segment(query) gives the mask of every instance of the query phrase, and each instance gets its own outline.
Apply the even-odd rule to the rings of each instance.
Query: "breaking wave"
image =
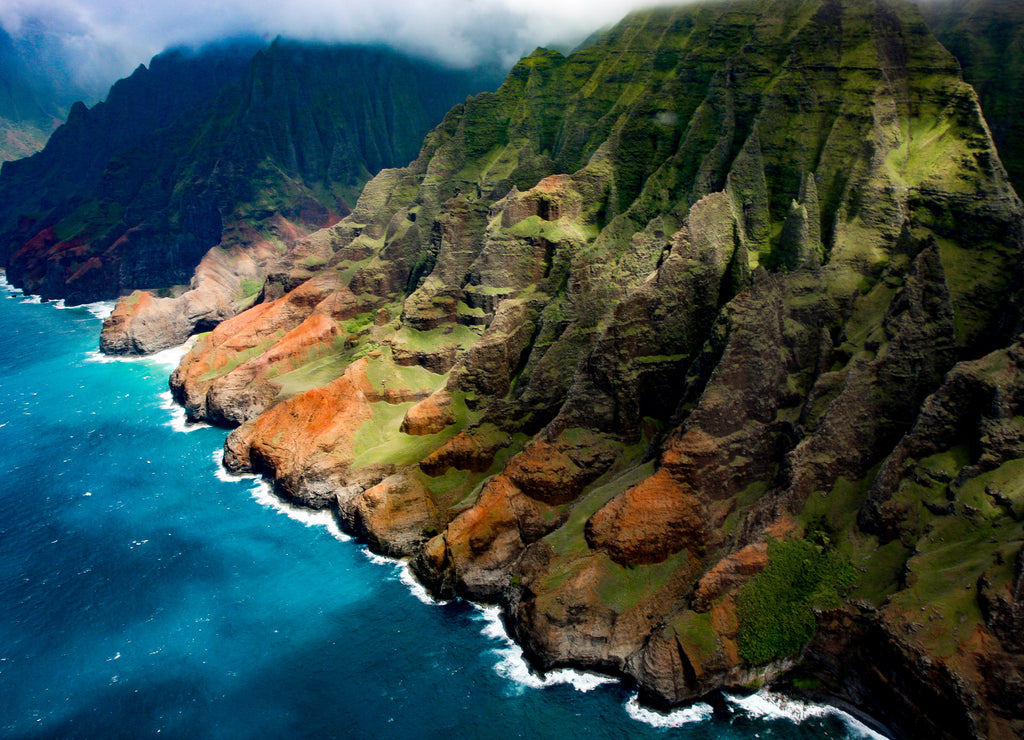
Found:
[[[841,721],[853,737],[868,740],[886,740],[886,736],[875,731],[848,713],[836,707],[809,703],[786,697],[766,691],[760,691],[752,695],[741,697],[725,695],[726,700],[743,711],[750,717],[770,720],[787,719],[797,724],[831,715]]]
[[[644,707],[639,702],[638,694],[634,693],[625,705],[627,714],[636,721],[658,728],[677,728],[696,723],[700,723],[709,720],[713,714],[713,709],[709,704],[699,703],[683,708],[664,713]]]
[[[496,673],[522,688],[540,689],[556,685],[569,685],[578,691],[586,693],[600,686],[616,682],[615,678],[571,669],[557,669],[540,676],[532,670],[525,659],[522,648],[509,637],[502,620],[499,607],[490,605],[475,605],[480,617],[484,621],[485,625],[481,632],[487,637],[502,643],[502,647],[494,651],[500,658],[494,667]]]

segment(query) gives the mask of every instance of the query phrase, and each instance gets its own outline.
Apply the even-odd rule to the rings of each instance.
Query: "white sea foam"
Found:
[[[105,320],[114,310],[116,303],[115,301],[100,301],[89,303],[68,306],[63,298],[47,304],[59,310],[85,310],[101,321]]]
[[[152,364],[165,367],[172,371],[177,368],[181,361],[188,352],[191,347],[191,343],[187,342],[179,346],[163,350],[143,358]]]
[[[95,317],[102,321],[109,317],[113,312],[116,305],[116,301],[100,301],[92,303],[84,304],[80,307],[85,309]]]
[[[361,550],[370,562],[379,565],[392,567],[398,580],[404,584],[415,598],[425,605],[435,606],[447,603],[446,601],[433,598],[424,586],[412,574],[408,559],[394,559],[374,553],[365,544]]]
[[[72,306],[67,306],[64,299],[59,299],[48,304],[58,309],[83,309],[88,311],[100,320],[104,320],[113,312],[116,301],[100,301]],[[22,303],[37,304],[42,303],[41,296],[29,294],[9,284],[4,271],[0,270],[0,291],[4,292],[13,297],[23,297]]]
[[[140,358],[135,357],[106,355],[98,350],[94,350],[86,354],[86,361],[100,363],[127,362],[136,361]]]
[[[627,714],[634,720],[656,728],[678,728],[690,724],[703,722],[711,718],[714,709],[706,703],[699,703],[683,708],[664,713],[646,708],[639,703],[638,694],[634,693],[625,705]]]
[[[256,482],[251,491],[252,498],[260,504],[273,509],[279,513],[310,527],[323,526],[336,539],[344,542],[352,539],[340,530],[332,514],[328,511],[317,511],[296,506],[284,501],[275,495],[269,482],[261,478]]]
[[[500,658],[494,667],[496,673],[519,687],[537,689],[562,684],[570,685],[576,690],[584,693],[606,684],[615,682],[615,678],[569,669],[559,669],[548,672],[542,676],[532,671],[525,659],[522,648],[509,637],[502,621],[499,607],[487,605],[475,605],[481,618],[485,623],[482,633],[487,637],[501,642],[503,646],[494,651]]]
[[[254,484],[250,491],[252,498],[258,503],[307,526],[324,526],[334,538],[344,542],[352,539],[340,530],[332,514],[326,511],[317,511],[293,505],[274,495],[271,483],[258,474],[238,474],[228,471],[223,464],[223,448],[217,448],[211,456],[215,466],[215,475],[217,479],[226,482],[250,481]]]
[[[186,410],[175,402],[169,389],[158,395],[161,400],[160,407],[171,413],[171,420],[167,423],[174,431],[182,433],[188,433],[210,426],[202,422],[190,422],[187,417]]]
[[[223,448],[218,448],[212,452],[212,458],[215,464],[215,477],[222,482],[235,482],[243,480],[260,480],[260,476],[256,474],[238,474],[228,471],[223,464]]]
[[[401,560],[396,563],[398,570],[398,576],[400,580],[419,601],[427,605],[441,605],[448,602],[444,600],[439,600],[432,597],[424,585],[416,579],[411,570],[408,560]]]
[[[797,723],[830,715],[834,716],[844,723],[853,736],[867,740],[886,740],[886,737],[873,730],[846,712],[832,706],[807,703],[763,690],[743,698],[726,694],[727,701],[743,710],[749,716],[766,719],[788,719]]]
[[[224,452],[223,448],[217,448],[212,452],[211,457],[216,467],[216,477],[225,482],[230,482],[242,480],[256,480],[262,477],[254,473],[234,473],[227,470],[223,465]]]
[[[108,355],[96,350],[89,352],[86,357],[87,361],[101,363],[141,363],[163,368],[169,370],[174,370],[179,365],[181,360],[187,353],[191,347],[191,342],[186,342],[185,344],[171,348],[149,355]]]
[[[760,691],[748,696],[738,696],[726,695],[727,701],[743,710],[747,715],[757,718],[770,719],[789,719],[799,722],[814,718],[818,718],[826,715],[829,708],[821,705],[809,704],[765,691]]]

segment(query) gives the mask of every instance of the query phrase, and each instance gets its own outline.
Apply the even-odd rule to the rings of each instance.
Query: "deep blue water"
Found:
[[[284,509],[257,480],[230,478],[215,462],[225,432],[203,426],[184,433],[181,414],[167,402],[168,360],[104,361],[95,354],[100,324],[92,308],[62,309],[28,300],[2,283],[0,292],[0,587],[0,735],[7,738],[152,736],[222,738],[340,737],[599,738],[838,738],[867,736],[850,718],[819,707],[772,703],[769,696],[729,702],[716,714],[703,704],[665,717],[643,712],[625,687],[569,673],[543,683],[528,673],[493,615],[463,603],[431,604],[415,594],[400,566],[373,557],[313,516]]]

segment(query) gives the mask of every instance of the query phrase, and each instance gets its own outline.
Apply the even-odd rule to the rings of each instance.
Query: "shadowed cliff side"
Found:
[[[500,88],[453,108],[408,168],[386,170],[368,183],[350,217],[295,243],[269,273],[259,304],[201,336],[170,380],[190,416],[237,427],[226,442],[226,465],[271,476],[280,496],[328,510],[382,553],[411,557],[413,570],[435,593],[502,603],[518,640],[540,670],[577,665],[631,678],[653,705],[679,705],[721,688],[768,683],[844,698],[912,737],[1009,736],[1020,732],[1024,659],[1015,633],[1024,491],[1014,474],[1022,449],[1016,354],[1024,212],[996,152],[974,92],[911,4],[872,0],[745,0],[636,13],[569,58],[541,48],[517,64]]]
[[[414,157],[422,137],[456,101],[486,85],[482,74],[448,70],[382,49],[277,42],[258,52],[251,45],[164,54],[113,87],[107,101],[90,109],[79,105],[40,155],[5,166],[0,178],[2,251],[11,283],[47,298],[63,297],[70,303],[117,297],[137,288],[165,289],[162,299],[185,292],[201,259],[210,252],[193,285],[200,292],[167,311],[167,300],[132,298],[128,306],[162,308],[144,317],[137,332],[104,346],[108,351],[150,351],[182,341],[197,327],[211,326],[252,303],[260,291],[266,262],[299,238],[346,215],[364,183],[381,168],[405,163]],[[174,334],[153,344],[155,324]]]

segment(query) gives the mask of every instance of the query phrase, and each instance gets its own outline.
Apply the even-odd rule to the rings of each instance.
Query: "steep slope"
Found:
[[[872,0],[740,0],[636,13],[569,58],[542,49],[518,63],[501,87],[453,109],[408,168],[384,171],[368,184],[351,216],[296,243],[267,279],[261,303],[199,337],[170,382],[191,416],[237,427],[225,444],[228,467],[271,475],[280,494],[312,507],[333,509],[345,526],[385,553],[411,557],[414,570],[435,592],[502,603],[519,640],[540,670],[568,664],[629,676],[652,704],[683,704],[718,688],[782,683],[845,698],[911,736],[1003,736],[1020,733],[1024,662],[1018,637],[1024,492],[1014,474],[1022,452],[1017,335],[1024,212],[996,152],[973,91],[912,4]]]
[[[0,27],[0,162],[23,158],[41,149],[50,133],[63,121],[66,113],[58,101],[56,91],[45,86],[26,69],[25,61],[8,33]]]
[[[137,213],[132,220],[130,187],[139,183],[125,179],[112,185],[105,173],[119,168],[118,157],[135,148],[145,152],[150,173],[158,167],[165,148],[152,141],[154,134],[179,121],[191,126],[224,87],[239,79],[256,48],[251,43],[238,46],[215,47],[196,53],[175,50],[155,57],[148,68],[141,65],[131,76],[113,85],[105,101],[89,108],[80,102],[71,107],[67,122],[54,133],[44,150],[27,159],[4,164],[0,174],[0,252],[12,282],[48,298],[61,297],[83,300],[117,296],[118,279],[108,274],[89,279],[98,270],[90,263],[125,233],[129,226],[122,217],[126,210],[133,226],[141,218]],[[188,280],[184,267],[172,261],[158,268]],[[185,256],[189,271],[206,248],[193,257]]]
[[[0,188],[8,199],[0,216],[10,280],[30,291],[75,302],[114,297],[140,287],[167,288],[188,283],[198,262],[213,246],[220,246],[248,265],[240,280],[258,280],[258,264],[300,235],[338,220],[374,171],[412,159],[423,135],[455,101],[480,88],[479,76],[446,70],[378,49],[278,42],[252,56],[253,48],[210,50],[198,55],[170,52],[115,86],[106,102],[91,109],[78,106],[41,155],[4,168]],[[223,280],[233,281],[232,293],[241,290],[238,276],[221,264]],[[232,312],[231,306],[220,306],[217,320]]]
[[[977,91],[994,140],[1003,162],[1018,192],[1024,189],[1024,96],[1020,93],[1024,86],[1024,4],[1002,0],[931,0],[922,4],[922,11],[936,36],[961,63],[964,77]]]

